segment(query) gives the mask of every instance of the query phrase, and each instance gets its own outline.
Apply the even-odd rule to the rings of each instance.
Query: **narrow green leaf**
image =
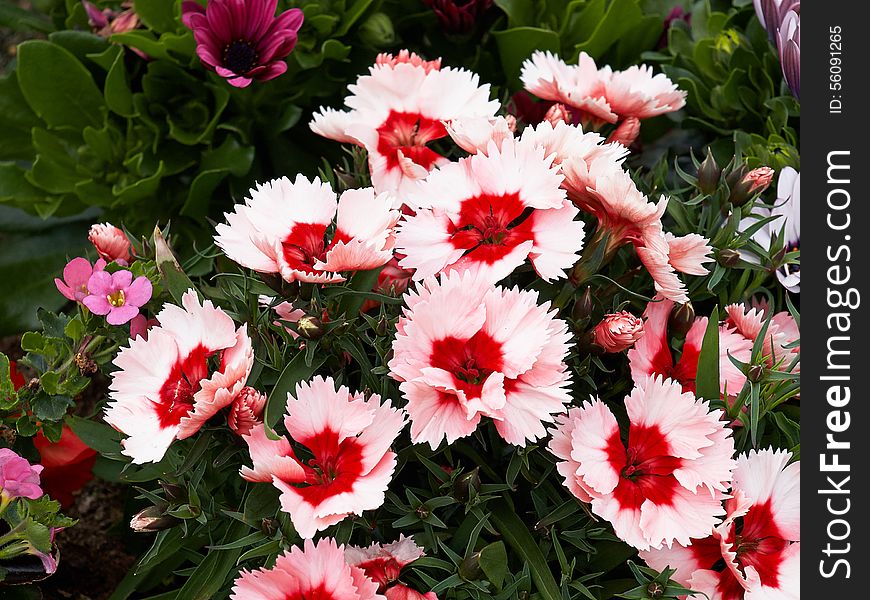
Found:
[[[719,365],[719,310],[717,305],[710,315],[699,354],[696,381],[696,396],[711,401],[720,400]]]

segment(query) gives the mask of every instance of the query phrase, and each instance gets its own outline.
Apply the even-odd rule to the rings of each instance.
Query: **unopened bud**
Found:
[[[516,131],[517,124],[517,120],[515,116],[510,114],[504,116],[509,131],[514,132]]]
[[[261,522],[261,531],[270,538],[278,531],[279,526],[278,522],[274,519],[270,518],[264,518]]]
[[[579,326],[584,326],[592,314],[594,306],[594,302],[592,294],[591,287],[587,286],[581,296],[575,300],[574,306],[572,310],[572,317]]]
[[[167,500],[174,503],[182,503],[187,502],[188,498],[187,490],[185,487],[172,483],[161,481],[160,484],[164,491]]]
[[[379,336],[385,336],[389,330],[389,326],[390,322],[386,315],[381,315],[377,323],[375,332]]]
[[[697,188],[704,194],[709,195],[714,193],[717,189],[719,185],[722,171],[712,154],[708,146],[706,157],[699,166],[697,173]]]
[[[310,316],[303,316],[296,324],[298,333],[300,337],[311,340],[316,340],[323,336],[324,330],[322,321],[316,317]]]
[[[738,251],[731,249],[722,249],[718,255],[718,263],[723,266],[729,268],[735,267],[740,262],[740,254]]]
[[[240,436],[250,434],[251,429],[257,424],[261,422],[261,417],[267,401],[267,396],[248,386],[244,386],[233,402],[227,417],[228,427]]]
[[[691,303],[687,303],[681,304],[676,304],[672,310],[668,322],[668,330],[671,335],[679,339],[684,338],[695,321],[695,312]]]
[[[764,377],[765,369],[763,365],[752,365],[748,371],[747,376],[750,382],[756,383],[760,381]]]
[[[558,123],[562,122],[570,124],[572,117],[570,112],[562,103],[555,103],[550,107],[545,115],[544,120],[550,123],[554,128]]]
[[[647,591],[650,597],[655,599],[662,598],[664,594],[665,588],[661,583],[653,581],[647,586]]]
[[[604,352],[617,353],[632,347],[644,334],[644,324],[643,320],[626,311],[606,315],[593,329],[594,343],[602,348]]]
[[[358,31],[360,38],[366,43],[377,48],[382,48],[392,46],[396,41],[396,33],[392,22],[389,16],[382,12],[376,12],[369,17],[360,27]]]
[[[136,513],[131,520],[130,525],[131,529],[135,532],[153,532],[171,528],[179,522],[179,519],[171,515],[164,514],[165,507],[151,506]]]
[[[635,117],[630,117],[622,121],[619,125],[611,134],[606,141],[609,143],[618,143],[627,148],[633,144],[639,135],[640,129],[640,120]]]
[[[481,483],[479,473],[479,466],[471,471],[462,475],[455,480],[453,487],[453,497],[460,502],[467,502],[471,496],[471,489],[476,493],[480,490]]]
[[[774,173],[773,169],[767,166],[754,169],[743,176],[731,189],[729,200],[733,206],[741,206],[755,196],[765,191],[772,181]]]
[[[479,579],[484,575],[480,563],[480,552],[477,552],[466,557],[459,566],[459,575],[464,579],[468,581],[474,581]]]
[[[355,177],[341,168],[337,167],[333,171],[336,179],[339,184],[340,189],[352,189],[360,186]]]

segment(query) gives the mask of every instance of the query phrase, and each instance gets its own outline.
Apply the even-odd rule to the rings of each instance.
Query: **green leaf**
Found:
[[[23,32],[36,31],[44,33],[51,32],[54,28],[51,22],[41,14],[37,14],[30,10],[26,10],[12,2],[2,2],[0,5],[0,28],[7,28],[14,31]]]
[[[178,4],[175,0],[134,0],[134,7],[136,14],[149,29],[162,33],[168,31],[175,31],[179,24],[177,17],[178,12],[177,8]]]
[[[133,96],[127,80],[127,75],[123,51],[119,51],[112,64],[107,74],[104,86],[105,101],[110,110],[121,116],[128,117],[134,117],[137,113],[133,105]]]
[[[154,59],[167,59],[172,60],[166,48],[157,38],[152,32],[144,30],[134,30],[115,34],[110,37],[110,41],[139,50]]]
[[[74,404],[70,397],[61,395],[50,395],[44,392],[38,394],[30,401],[33,408],[34,414],[39,420],[56,421],[61,420],[66,413],[68,407]]]
[[[717,305],[710,315],[699,354],[696,381],[696,396],[709,401],[720,400],[719,353],[719,310]]]
[[[224,169],[217,169],[213,170],[204,170],[199,173],[190,185],[186,200],[180,211],[180,214],[197,218],[201,218],[205,217],[212,202],[212,195],[215,190],[228,175],[228,171]]]
[[[178,593],[178,597],[187,600],[211,600],[219,591],[225,587],[225,582],[237,572],[236,563],[242,552],[241,548],[233,548],[228,550],[214,550],[208,553],[200,563]],[[239,539],[250,530],[250,526],[238,521],[232,521],[222,541],[225,544]]]
[[[488,545],[481,550],[479,554],[479,563],[482,570],[490,582],[494,584],[496,588],[501,589],[503,583],[506,575],[508,566],[507,563],[508,559],[505,546],[503,542],[499,541]]]
[[[89,447],[104,455],[111,454],[119,454],[121,450],[120,440],[122,435],[112,427],[104,423],[72,415],[65,416],[65,422],[80,439]]]
[[[7,407],[13,405],[17,398],[17,394],[13,383],[11,379],[11,368],[9,358],[4,354],[0,352],[0,406]]]
[[[535,23],[535,10],[534,3],[527,0],[495,0],[495,4],[508,15],[508,27],[518,27],[531,25]]]
[[[560,45],[559,35],[554,31],[533,27],[518,27],[516,28],[493,32],[497,45],[502,64],[510,86],[514,88],[519,87],[519,75],[522,63],[536,50],[549,51],[558,54]]]
[[[41,40],[32,40],[20,44],[18,51],[18,78],[22,93],[33,111],[51,128],[64,128],[81,129],[88,125],[100,128],[103,124],[104,100],[89,71],[67,50],[50,42]]]
[[[264,419],[269,428],[273,429],[282,416],[286,407],[288,393],[295,393],[296,385],[300,382],[310,379],[317,371],[327,358],[323,355],[315,355],[310,366],[306,364],[304,352],[298,352],[287,364],[281,373],[272,391],[268,397]]]
[[[643,14],[638,5],[636,0],[613,0],[602,18],[596,21],[595,29],[587,40],[575,45],[575,49],[580,52],[585,52],[594,58],[598,58],[632,29],[643,22]]]

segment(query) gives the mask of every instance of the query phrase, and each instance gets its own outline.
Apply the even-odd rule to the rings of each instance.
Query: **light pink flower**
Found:
[[[645,320],[644,335],[627,354],[634,383],[639,384],[654,375],[672,379],[680,383],[684,392],[694,393],[700,352],[708,321],[707,317],[698,317],[690,327],[678,358],[670,348],[668,330],[668,319],[676,303],[657,296],[648,304],[643,316]],[[750,362],[752,343],[726,323],[719,326],[719,364],[720,390],[722,394],[735,395],[741,390],[746,380],[745,376],[728,358],[728,354],[743,362]]]
[[[675,569],[674,580],[698,592],[690,600],[702,600],[704,594],[711,600],[750,600],[761,598],[796,600],[800,599],[800,462],[789,463],[791,453],[769,449],[739,455],[733,475],[732,498],[726,501],[727,518],[707,537],[692,540],[690,545],[676,545],[671,548],[641,552],[641,556],[651,567],[660,570],[667,566]]]
[[[410,52],[406,49],[401,49],[397,55],[393,55],[388,53],[381,53],[376,56],[376,66],[387,66],[394,68],[400,64],[409,64],[416,67],[421,67],[427,72],[440,70],[441,66],[441,57],[430,61],[425,60],[414,52]]]
[[[793,360],[800,354],[800,346],[789,347],[800,340],[800,333],[797,324],[792,316],[788,312],[784,311],[772,316],[762,344],[762,354],[768,367],[784,370],[788,370],[792,365]],[[761,333],[766,317],[764,311],[741,304],[726,305],[727,318],[725,324],[733,328],[748,341],[753,343]],[[800,371],[799,363],[794,366],[794,371]]]
[[[631,146],[637,138],[640,132],[640,120],[636,117],[629,117],[620,123],[618,127],[608,136],[607,143],[618,143],[626,147]]]
[[[298,533],[305,538],[312,538],[315,533],[339,522],[351,514],[357,514],[380,507],[396,464],[396,454],[388,449],[405,425],[405,413],[374,395],[367,399],[360,393],[352,394],[343,385],[337,389],[332,378],[316,377],[309,382],[297,384],[295,398],[289,395],[284,423],[289,435],[296,443],[306,447],[314,457],[306,463],[299,463],[286,439],[272,440],[266,437],[262,426],[254,426],[251,435],[244,436],[251,453],[253,468],[243,468],[242,476],[251,481],[271,481],[281,492],[280,499],[282,510],[288,513]]]
[[[44,495],[40,485],[40,474],[44,468],[41,464],[33,465],[9,448],[0,448],[0,491],[5,502],[12,498],[22,497],[35,500]]]
[[[398,579],[402,569],[424,555],[423,549],[416,544],[413,538],[400,535],[399,539],[395,542],[388,544],[375,543],[368,547],[348,546],[345,550],[345,557],[348,564],[361,568],[370,579],[379,585],[378,591],[383,592],[386,587]]]
[[[81,302],[93,313],[99,315],[106,315],[106,321],[112,325],[121,325],[128,322],[138,315],[141,307],[151,299],[152,291],[152,286],[147,276],[140,276],[134,279],[131,271],[121,270],[110,274],[106,271],[95,271],[88,280],[87,286],[89,294]]]
[[[393,227],[399,218],[399,212],[391,209],[393,201],[389,194],[376,195],[372,188],[353,189],[343,192],[338,200],[330,185],[315,178],[312,182],[299,174],[294,183],[285,177],[256,186],[243,204],[236,205],[234,212],[225,214],[228,224],[218,224],[215,241],[228,257],[243,266],[259,272],[280,274],[286,282],[300,281],[324,284],[344,281],[339,272],[369,270],[382,266],[392,259]],[[331,241],[324,239],[335,218],[337,223]]]
[[[115,262],[121,265],[126,266],[131,259],[131,243],[123,231],[109,223],[95,224],[91,226],[88,236],[89,241],[93,244],[101,258],[108,262]]]
[[[622,439],[616,418],[601,400],[588,401],[559,418],[549,448],[560,460],[556,467],[566,480],[566,485],[580,500],[591,503],[593,512],[612,523],[616,536],[638,549],[669,547],[675,542],[688,544],[691,537],[701,537],[710,532],[724,514],[722,500],[732,478],[734,443],[724,422],[720,420],[722,410],[710,411],[708,404],[681,390],[679,383],[657,377],[648,379],[635,387],[624,401],[630,424],[626,444]]]
[[[462,117],[492,117],[499,108],[498,101],[489,100],[490,84],[480,85],[478,75],[462,69],[440,68],[440,62],[422,60],[400,53],[398,59],[379,57],[378,63],[349,87],[351,94],[344,102],[352,110],[342,111],[326,108],[315,114],[310,126],[315,133],[341,142],[359,145],[367,150],[373,186],[379,192],[389,191],[395,194],[396,208],[401,205],[418,180],[423,178],[436,166],[450,161],[429,148],[427,144],[448,135],[442,122]]]
[[[253,427],[262,421],[262,416],[267,400],[267,396],[251,387],[245,386],[236,397],[231,406],[230,411],[227,416],[228,427],[240,436],[249,435]]]
[[[538,274],[547,281],[565,276],[565,270],[577,262],[583,241],[583,222],[574,220],[578,211],[565,198],[565,192],[560,188],[561,176],[552,164],[552,157],[545,158],[543,148],[532,142],[507,138],[498,149],[491,141],[487,151],[441,167],[426,178],[407,198],[407,203],[418,212],[400,223],[395,248],[406,256],[399,263],[402,267],[415,270],[414,278],[419,280],[441,272],[477,269],[492,282],[499,281],[529,259]]]
[[[438,600],[437,595],[433,592],[421,593],[401,583],[397,583],[386,590],[384,594],[387,600]]]
[[[88,280],[95,271],[102,271],[106,265],[106,261],[101,258],[92,266],[88,260],[80,256],[69,261],[63,270],[63,280],[56,277],[54,281],[58,291],[65,297],[80,303],[88,294]]]
[[[206,421],[232,402],[244,386],[254,362],[252,346],[245,325],[236,328],[231,318],[208,300],[201,304],[194,290],[189,290],[182,296],[182,307],[166,303],[157,317],[160,325],[151,329],[147,339],[137,338],[121,349],[114,361],[119,370],[114,373],[110,386],[110,401],[105,412],[105,421],[128,436],[122,443],[124,454],[131,457],[136,464],[159,461],[174,440],[189,437],[198,431]],[[217,368],[213,370],[208,364],[211,357],[217,359]]]
[[[620,352],[633,346],[644,335],[644,325],[643,320],[626,311],[606,315],[596,326],[593,331],[595,343],[600,346],[607,352]]]
[[[605,95],[612,110],[622,119],[632,118],[645,119],[678,110],[685,105],[686,92],[680,90],[666,75],[661,73],[653,75],[652,68],[647,65],[634,65],[623,71],[610,72],[609,66],[603,69],[605,81]]]
[[[558,319],[548,303],[538,306],[536,292],[495,287],[484,278],[469,272],[462,274],[456,272],[424,281],[404,296],[407,307],[397,323],[397,333],[393,346],[394,356],[389,363],[392,377],[399,381],[411,421],[411,438],[414,443],[428,442],[435,449],[445,437],[449,443],[473,433],[484,416],[493,417],[498,434],[509,443],[520,446],[545,436],[544,423],[551,422],[570,400],[570,374],[564,361],[569,349],[570,334],[564,321]]]
[[[376,593],[377,585],[366,577],[361,569],[348,565],[345,561],[343,547],[330,538],[323,538],[316,544],[309,539],[305,540],[302,549],[295,547],[280,555],[271,569],[264,568],[253,571],[243,570],[233,584],[231,599],[236,600],[267,600],[317,598],[336,600],[384,600],[384,596]]]

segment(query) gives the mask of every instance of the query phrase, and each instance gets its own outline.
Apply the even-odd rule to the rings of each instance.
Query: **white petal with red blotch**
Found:
[[[547,448],[560,460],[556,465],[557,472],[564,478],[565,485],[572,494],[583,502],[591,502],[590,490],[584,487],[582,480],[577,473],[578,463],[571,458],[573,433],[581,414],[581,409],[573,406],[567,413],[557,416],[555,420],[556,427],[549,430],[551,434],[551,439]]]
[[[529,217],[534,238],[532,247],[529,253],[529,259],[538,274],[545,282],[565,277],[565,270],[573,266],[580,257],[580,252],[583,248],[584,230],[584,222],[575,219],[579,211],[570,201],[565,200],[560,208],[533,212]]]
[[[482,417],[478,412],[469,419],[466,410],[455,395],[440,391],[420,381],[405,381],[399,387],[407,401],[406,409],[411,421],[411,439],[413,443],[427,443],[435,450],[446,437],[448,444],[474,433]]]
[[[686,587],[699,593],[687,597],[687,600],[724,600],[718,588],[720,581],[720,573],[716,571],[704,569],[695,571],[692,575]]]
[[[692,538],[700,538],[709,533],[721,520],[725,513],[720,496],[714,496],[703,491],[693,492],[677,485],[669,504],[658,504],[648,499],[641,505],[639,526],[647,543],[642,549],[647,547],[658,548],[664,545],[670,548],[674,541],[683,545],[689,544]],[[620,532],[615,530],[616,534],[620,536]]]
[[[683,461],[680,467],[675,470],[673,474],[680,484],[687,489],[702,493],[701,487],[706,487],[710,495],[719,499],[728,489],[736,463],[733,458],[734,450],[734,442],[729,428],[722,428],[707,436],[713,444],[700,449],[701,456],[691,461]],[[719,413],[721,419],[721,411],[715,411],[710,414]]]
[[[421,367],[418,381],[422,382],[435,389],[455,395],[459,403],[466,411],[465,419],[472,419],[477,413],[492,417],[497,417],[498,411],[504,407],[506,399],[504,387],[505,375],[497,372],[490,373],[482,383],[479,396],[469,398],[453,374],[441,368],[429,367]]]
[[[657,369],[657,360],[661,360],[662,356],[666,357],[666,361],[669,367],[673,362],[667,339],[667,326],[674,302],[657,295],[647,306],[643,314],[644,320],[644,334],[627,353],[633,381],[637,383],[656,373]]]
[[[686,288],[677,275],[675,269],[669,262],[668,247],[659,221],[643,230],[643,239],[641,243],[635,245],[636,252],[644,266],[652,277],[657,294],[676,302],[684,303],[689,301]]]
[[[366,402],[367,406],[373,410],[373,419],[371,424],[363,430],[356,440],[362,445],[361,468],[363,473],[368,473],[377,465],[388,452],[393,442],[402,430],[407,422],[405,412],[400,409],[393,408],[388,400],[381,401],[377,394],[373,394]]]
[[[345,557],[348,564],[356,566],[369,561],[381,558],[395,560],[400,569],[425,555],[423,549],[417,545],[413,538],[400,534],[398,541],[387,544],[374,543],[367,547],[347,546],[345,550]]]
[[[619,445],[620,451],[619,458],[612,455],[610,440],[615,436],[619,436],[618,422],[612,413],[600,400],[594,399],[583,403],[572,433],[572,446],[571,459],[578,464],[577,475],[582,478],[584,485],[594,490],[595,494],[610,494],[618,486],[620,475],[619,470],[625,465],[625,451],[620,440]]]
[[[179,358],[175,337],[158,326],[150,331],[147,340],[141,337],[131,340],[129,347],[122,347],[112,363],[120,369],[114,373],[110,385],[110,399],[104,414],[105,421],[129,437],[122,441],[122,453],[132,458],[135,464],[160,461],[175,438],[178,426],[162,426],[157,410],[161,389]]]
[[[605,159],[618,168],[630,151],[619,143],[605,143],[605,138],[595,132],[584,132],[581,126],[570,124],[560,121],[554,125],[547,121],[543,121],[537,125],[526,127],[523,131],[521,137],[522,141],[529,141],[544,148],[545,156],[555,154],[554,163],[559,164],[566,160],[581,161],[588,166],[600,159]]]
[[[702,265],[713,260],[708,255],[713,251],[707,238],[694,233],[678,237],[666,231],[665,236],[668,246],[668,261],[678,272],[701,276],[708,274],[708,269]]]
[[[458,248],[452,243],[449,231],[451,224],[449,215],[441,209],[436,210],[421,210],[412,218],[408,218],[399,224],[396,238],[397,250],[406,255],[398,262],[402,268],[414,270],[416,279],[423,279],[438,274],[449,265],[457,262],[465,253],[464,249]],[[410,256],[405,252],[409,248],[414,248]]]
[[[746,585],[747,590],[744,596],[744,600],[800,600],[800,578],[801,574],[800,563],[800,542],[789,545],[780,556],[780,561],[777,567],[777,575],[778,583],[776,587],[764,585],[761,581],[758,573],[754,567],[746,566]]]
[[[247,444],[253,467],[241,466],[240,474],[246,481],[271,483],[274,478],[287,482],[301,482],[305,480],[305,474],[300,463],[296,458],[289,441],[283,436],[277,440],[273,440],[268,437],[263,424],[259,423],[253,426],[249,434],[241,436]]]
[[[157,315],[160,327],[174,337],[178,350],[178,355],[182,361],[196,348],[203,347],[208,354],[234,346],[237,342],[236,328],[232,319],[221,309],[207,299],[201,303],[196,292],[192,288],[182,295],[182,306],[166,303]]]
[[[326,252],[325,261],[318,260],[314,264],[314,268],[330,272],[353,271],[366,271],[378,268],[389,262],[393,256],[392,251],[379,249],[378,244],[358,239],[353,239],[347,242],[339,242]]]
[[[320,112],[313,114],[313,119],[309,125],[310,129],[317,134],[330,139],[344,143],[354,143],[357,141],[353,137],[347,134],[347,129],[353,122],[353,113],[348,111],[340,111],[326,107],[321,107]]]
[[[538,292],[531,291],[527,292],[515,287],[511,289],[497,288],[491,289],[484,297],[486,320],[481,329],[500,344],[502,371],[507,378],[515,379],[533,367],[549,338],[548,325],[552,317],[548,313],[549,304],[538,306]]]
[[[519,381],[534,387],[556,386],[560,387],[571,379],[565,360],[569,352],[573,334],[569,331],[567,322],[557,318],[558,312],[554,309],[548,313],[550,319],[546,326],[548,335],[548,339],[537,358],[532,368],[520,375]],[[543,306],[548,308],[549,306],[546,302]]]
[[[755,505],[763,505],[770,499],[774,524],[783,538],[792,541],[800,541],[800,462],[788,463],[792,456],[788,451],[782,450],[765,449],[760,451],[750,450],[748,454],[742,454],[737,459],[737,467],[734,472],[733,488],[742,490]]]
[[[393,228],[401,216],[401,212],[391,209],[395,201],[389,193],[376,194],[373,188],[348,189],[342,193],[338,200],[335,237],[341,239],[355,239],[370,242],[382,249],[388,249],[388,241],[392,233]]]
[[[316,376],[309,381],[296,384],[295,396],[288,394],[287,405],[287,412],[284,423],[291,438],[304,445],[328,429],[337,435],[339,443],[351,436],[356,436],[374,421],[375,408],[368,405],[364,399],[352,397],[348,388],[344,386],[336,388],[333,379]],[[308,447],[314,452],[315,448]]]
[[[605,80],[606,98],[612,110],[622,119],[629,117],[643,119],[678,110],[685,105],[686,92],[681,91],[666,75],[660,73],[653,76],[651,67],[644,65],[634,65],[623,71],[614,72]]]
[[[515,246],[497,260],[490,262],[480,256],[477,251],[468,252],[451,264],[444,268],[443,272],[476,272],[488,281],[495,283],[500,281],[512,273],[528,257],[534,246],[534,240],[527,240]]]
[[[669,548],[652,549],[644,551],[640,551],[639,555],[650,567],[660,572],[669,567],[675,571],[671,579],[687,587],[693,575],[697,571],[710,568],[722,558],[718,540],[712,537],[706,537],[702,539],[693,539],[691,545],[674,544]]]

